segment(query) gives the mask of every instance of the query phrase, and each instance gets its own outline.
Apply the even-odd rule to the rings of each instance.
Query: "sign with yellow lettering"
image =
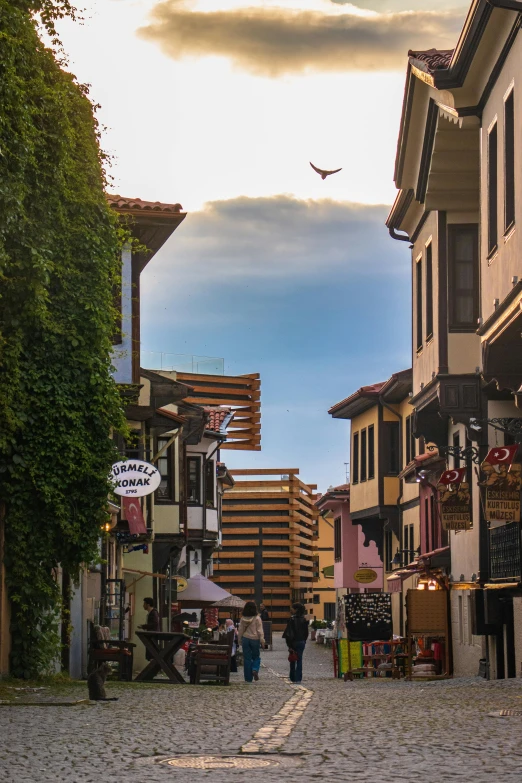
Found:
[[[520,495],[522,483],[522,465],[518,464],[489,464],[486,460],[481,467],[485,479],[481,484],[485,489],[485,516],[488,521],[498,524],[506,524],[510,522],[520,522],[521,502]]]
[[[463,482],[459,484],[453,484],[439,483],[437,487],[439,494],[440,514],[443,530],[469,530],[472,526],[472,509],[470,488],[468,483]]]
[[[377,580],[378,576],[377,572],[372,569],[366,568],[361,568],[355,572],[354,577],[355,581],[359,583],[368,584],[373,582]]]

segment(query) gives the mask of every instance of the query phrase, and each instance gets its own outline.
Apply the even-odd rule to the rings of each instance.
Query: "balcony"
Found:
[[[215,375],[224,375],[224,358],[179,354],[141,350],[141,366],[150,370],[156,370],[173,371],[185,373]]]

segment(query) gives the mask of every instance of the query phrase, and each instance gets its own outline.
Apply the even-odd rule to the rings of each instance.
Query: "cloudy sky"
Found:
[[[395,194],[392,176],[408,49],[453,48],[466,12],[463,0],[259,0],[78,0],[85,9],[83,25],[63,22],[60,29],[70,66],[80,81],[91,85],[91,98],[99,104],[104,147],[113,157],[113,191],[131,197],[182,203],[189,216],[147,268],[142,279],[142,343],[143,351],[223,357],[228,373],[260,372],[262,380],[262,452],[227,452],[230,467],[300,467],[303,479],[324,488],[344,481],[348,450],[348,424],[330,419],[326,409],[364,384],[381,380],[410,365],[410,284],[407,246],[390,240],[383,222]],[[309,160],[324,169],[342,167],[342,171],[324,181],[309,167]]]

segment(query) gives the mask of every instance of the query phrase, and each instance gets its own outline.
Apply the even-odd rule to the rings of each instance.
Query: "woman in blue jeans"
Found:
[[[260,657],[260,649],[265,647],[265,643],[262,622],[257,609],[255,602],[249,600],[244,607],[238,631],[238,644],[242,644],[244,664],[244,678],[246,682],[250,682],[259,680]]]
[[[298,684],[302,682],[302,661],[309,630],[308,623],[305,617],[306,609],[301,603],[294,603],[292,606],[293,613],[282,636],[286,641],[289,651],[294,651],[297,655],[297,661],[290,661],[290,679],[293,683]]]

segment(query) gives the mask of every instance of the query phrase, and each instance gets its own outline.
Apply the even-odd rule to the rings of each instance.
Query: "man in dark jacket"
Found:
[[[302,659],[308,636],[309,630],[308,622],[305,617],[306,611],[305,607],[299,603],[294,603],[292,606],[293,613],[282,636],[286,641],[291,658],[296,658],[291,655],[293,651],[297,656],[297,660],[290,660],[290,679],[293,683],[298,684],[302,682]]]
[[[154,606],[154,602],[152,598],[145,598],[143,602],[143,607],[148,613],[147,618],[147,622],[139,627],[143,630],[148,631],[161,631],[160,617],[158,611]],[[151,660],[151,654],[146,650],[146,660]]]
[[[270,620],[270,616],[268,611],[264,603],[260,603],[259,608],[259,612],[261,619],[263,622],[268,621]]]

